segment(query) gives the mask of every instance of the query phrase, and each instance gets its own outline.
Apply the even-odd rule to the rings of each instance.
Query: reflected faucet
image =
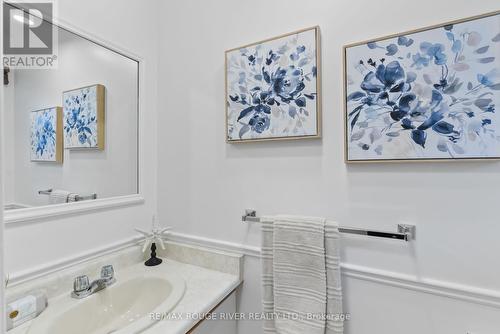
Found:
[[[102,290],[116,282],[114,275],[114,269],[112,265],[106,265],[101,268],[101,277],[95,280],[90,283],[87,275],[78,276],[74,280],[73,290],[70,296],[77,299],[85,298],[101,290]]]

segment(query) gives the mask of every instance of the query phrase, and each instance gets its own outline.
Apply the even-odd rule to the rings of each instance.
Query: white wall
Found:
[[[496,208],[500,194],[499,162],[346,165],[343,161],[343,124],[341,47],[345,44],[496,10],[499,1],[489,0],[472,3],[464,0],[422,1],[313,0],[239,1],[230,0],[212,1],[183,0],[163,2],[159,73],[159,147],[158,200],[161,219],[174,226],[179,232],[251,245],[260,245],[259,227],[242,224],[240,218],[245,208],[254,208],[263,214],[283,213],[324,216],[335,219],[343,225],[395,230],[397,223],[411,223],[418,226],[417,242],[410,246],[397,242],[352,237],[343,239],[342,262],[410,275],[416,279],[433,279],[500,291],[500,266],[496,265],[500,248],[497,237],[500,233]],[[320,25],[322,38],[323,110],[323,140],[303,141],[233,144],[224,143],[224,50],[313,25]],[[347,332],[352,334],[383,333],[419,333],[440,334],[463,333],[472,328],[478,328],[477,334],[496,333],[500,325],[500,310],[444,299],[437,300],[429,295],[392,288],[383,289],[381,285],[345,278],[346,311],[354,314]],[[259,310],[259,260],[251,258],[246,263],[245,286],[241,303],[245,310]],[[240,325],[240,333],[258,333],[259,324],[247,323]]]
[[[64,30],[59,28],[58,39],[58,68],[54,70],[17,70],[14,89],[15,97],[14,107],[15,113],[15,122],[4,125],[15,129],[15,139],[9,146],[15,147],[15,202],[30,205],[46,205],[50,202],[48,196],[38,194],[38,190],[53,189],[64,189],[84,196],[95,192],[99,198],[126,195],[137,193],[137,94],[138,66],[137,62]],[[62,105],[62,95],[64,91],[95,84],[102,84],[106,88],[105,109],[105,150],[64,150],[64,164],[31,162],[30,137],[30,113],[35,110]]]
[[[158,34],[154,24],[157,20],[157,11],[145,6],[143,2],[130,0],[123,1],[99,0],[80,1],[60,0],[58,4],[59,17],[72,25],[132,52],[144,59],[144,80],[141,87],[143,103],[139,120],[144,129],[139,149],[140,159],[144,167],[140,172],[141,186],[140,190],[146,201],[144,205],[108,210],[102,210],[91,214],[67,216],[56,219],[49,219],[21,224],[10,224],[6,226],[4,247],[6,272],[15,273],[27,270],[108,245],[135,235],[133,228],[137,226],[148,228],[151,222],[150,218],[156,209],[156,129],[150,124],[156,124],[157,76]],[[149,2],[153,8],[157,5],[155,1]]]

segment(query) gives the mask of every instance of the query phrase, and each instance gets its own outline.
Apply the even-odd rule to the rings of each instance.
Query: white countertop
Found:
[[[186,290],[184,296],[176,307],[169,313],[173,315],[181,315],[183,319],[178,320],[166,319],[155,325],[145,332],[145,334],[172,334],[176,333],[183,334],[192,328],[200,319],[187,319],[188,315],[192,314],[201,315],[210,311],[239,286],[241,282],[238,276],[223,273],[191,265],[181,263],[166,259],[164,264],[174,271],[186,281]]]
[[[186,284],[186,289],[183,297],[170,313],[171,316],[159,321],[153,326],[144,332],[146,334],[183,334],[190,330],[200,319],[205,313],[209,312],[237,288],[241,282],[237,275],[228,274],[168,259],[165,259],[161,265],[163,271],[172,272],[184,279]],[[6,333],[10,334],[25,334],[30,324],[29,322]],[[121,272],[117,270],[117,278]],[[155,266],[150,269],[155,271]]]

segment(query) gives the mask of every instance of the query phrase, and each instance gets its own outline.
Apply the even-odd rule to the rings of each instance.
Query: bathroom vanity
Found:
[[[145,258],[136,244],[127,248],[41,277],[13,283],[7,290],[8,299],[25,295],[33,289],[42,289],[48,294],[49,304],[47,308],[40,316],[8,332],[10,334],[103,334],[114,333],[118,334],[139,333],[153,334],[212,333],[236,333],[236,320],[220,320],[222,314],[230,314],[236,312],[236,301],[235,292],[241,283],[240,272],[242,256],[176,243],[167,243],[165,250],[160,249],[158,254],[162,257],[164,263],[155,267],[148,267],[143,264]],[[104,264],[114,264],[116,283],[86,297],[78,299],[71,296],[73,278],[84,274],[94,278]]]

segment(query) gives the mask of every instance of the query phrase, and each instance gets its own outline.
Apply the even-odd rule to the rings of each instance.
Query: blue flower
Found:
[[[243,133],[250,131],[261,133],[270,128],[272,106],[286,106],[295,108],[301,113],[306,112],[307,99],[312,100],[316,99],[316,93],[306,91],[306,82],[317,75],[317,68],[312,64],[311,69],[306,70],[306,66],[314,59],[307,52],[306,46],[298,45],[288,53],[290,46],[284,45],[275,51],[271,50],[264,55],[262,64],[259,58],[255,59],[243,54],[244,59],[261,64],[260,68],[247,77],[240,77],[240,85],[247,89],[234,93],[228,97],[228,103],[241,104],[241,109],[237,118],[237,122],[242,125]],[[287,66],[280,66],[280,59],[286,59],[295,62]],[[248,80],[256,80],[247,88]],[[289,117],[294,118],[295,114],[291,113]]]
[[[387,88],[392,86],[398,81],[404,78],[405,73],[399,62],[395,61],[391,61],[387,66],[381,65],[377,66],[376,76]]]
[[[46,120],[44,124],[44,130],[45,132],[50,133],[54,132],[53,129],[53,128],[52,124],[50,120]]]
[[[398,45],[403,46],[409,47],[410,46],[413,44],[414,40],[405,36],[399,36],[398,39]]]
[[[452,47],[452,51],[455,53],[461,52],[460,51],[462,47],[462,42],[459,40],[454,40]]]
[[[444,115],[440,112],[432,112],[430,116],[419,126],[418,125],[418,130],[426,130],[431,127],[439,121],[443,119]]]
[[[416,53],[416,54],[412,56],[413,62],[412,66],[416,66],[418,68],[416,69],[421,69],[422,67],[426,67],[429,65],[430,59],[421,55],[420,53]]]
[[[418,129],[413,129],[411,133],[411,137],[416,144],[423,146],[421,147],[425,148],[425,144],[427,136],[427,134],[425,131]]]
[[[478,74],[477,76],[478,82],[488,87],[492,86],[496,84],[495,80],[500,77],[500,71],[496,68],[492,70],[485,74]]]
[[[249,65],[255,65],[256,57],[254,55],[251,55],[248,57]]]
[[[412,121],[410,120],[411,119],[405,118],[401,120],[401,126],[404,127],[402,128],[407,130],[411,129],[413,129],[416,127],[412,125]]]
[[[360,87],[364,90],[371,93],[380,93],[385,90],[390,90],[394,88],[393,85],[405,77],[405,73],[399,62],[393,61],[386,65],[381,64],[378,66],[375,73],[371,71],[365,77]]]
[[[271,77],[271,85],[272,91],[276,97],[280,97],[283,102],[289,102],[295,99],[296,96],[305,89],[304,78],[302,74],[302,71],[298,70],[295,66],[291,65],[287,69],[279,68],[276,71]]]
[[[69,120],[73,125],[76,124],[79,118],[80,112],[80,108],[76,108],[71,110],[71,118],[70,116]]]
[[[55,144],[55,130],[53,124],[53,116],[47,111],[42,111],[37,117],[35,121],[34,138],[33,147],[35,150],[35,152],[41,156]]]
[[[373,42],[366,44],[369,49],[384,49],[378,53],[390,56],[387,61],[396,60],[386,64],[384,57],[375,63],[371,58],[366,66],[363,59],[353,66],[364,75],[357,91],[350,91],[346,101],[352,109],[348,110],[347,117],[351,132],[351,141],[357,141],[360,148],[367,129],[371,141],[369,149],[380,155],[382,145],[376,145],[375,141],[391,142],[395,136],[406,135],[411,142],[422,149],[432,146],[442,152],[462,154],[466,151],[459,144],[467,144],[467,133],[472,131],[479,135],[482,131],[493,136],[495,121],[491,116],[496,112],[494,96],[496,91],[500,91],[500,69],[491,67],[480,73],[476,72],[461,73],[471,69],[467,62],[472,60],[484,64],[491,62],[494,57],[474,59],[460,57],[461,51],[484,55],[489,49],[490,45],[473,45],[459,33],[453,33],[453,25],[444,27],[444,43],[426,42],[419,43],[416,51],[410,50],[404,51],[406,58],[401,55],[404,48],[417,43],[406,36],[397,36],[392,44],[382,47]],[[477,83],[470,79],[471,74],[477,76]],[[419,72],[424,68],[431,68],[432,71]],[[425,88],[425,94],[420,93]]]
[[[417,74],[413,72],[407,72],[406,77],[406,82],[409,83],[414,82],[416,80],[417,76]]]
[[[268,114],[272,113],[271,112],[271,107],[267,105],[261,104],[260,104],[256,106],[255,105],[254,109],[257,113],[261,113],[262,112]]]
[[[385,86],[379,81],[374,72],[370,71],[364,78],[363,81],[360,86],[361,88],[362,89],[370,93],[378,93],[382,92]]]
[[[262,133],[270,127],[270,119],[268,115],[255,114],[250,120],[248,124],[251,126],[252,130],[258,133]]]
[[[444,45],[440,43],[436,43],[434,44],[427,42],[422,42],[420,45],[420,51],[428,55],[431,59],[433,59],[435,64],[438,65],[442,65],[446,64],[447,58],[445,53],[443,52],[445,49]]]
[[[485,112],[489,112],[494,113],[495,111],[495,106],[494,104],[490,104],[484,111]]]
[[[271,65],[273,61],[277,60],[278,58],[279,60],[279,56],[271,50],[269,52],[269,56],[270,57],[266,58],[266,65]]]
[[[36,151],[37,153],[39,152],[42,156],[47,145],[47,139],[45,135],[43,134],[37,133],[38,137],[37,138],[37,147]]]
[[[297,53],[299,54],[305,51],[306,49],[307,48],[303,45],[299,46],[295,49],[297,49]]]
[[[87,141],[87,136],[85,132],[81,132],[78,137],[80,143],[83,144]]]
[[[451,124],[445,121],[440,121],[432,126],[432,129],[437,132],[444,135],[454,134],[458,134],[458,132],[454,130],[454,126]]]
[[[387,50],[386,55],[390,56],[395,55],[398,51],[398,46],[395,44],[391,44],[387,46],[386,49]]]

